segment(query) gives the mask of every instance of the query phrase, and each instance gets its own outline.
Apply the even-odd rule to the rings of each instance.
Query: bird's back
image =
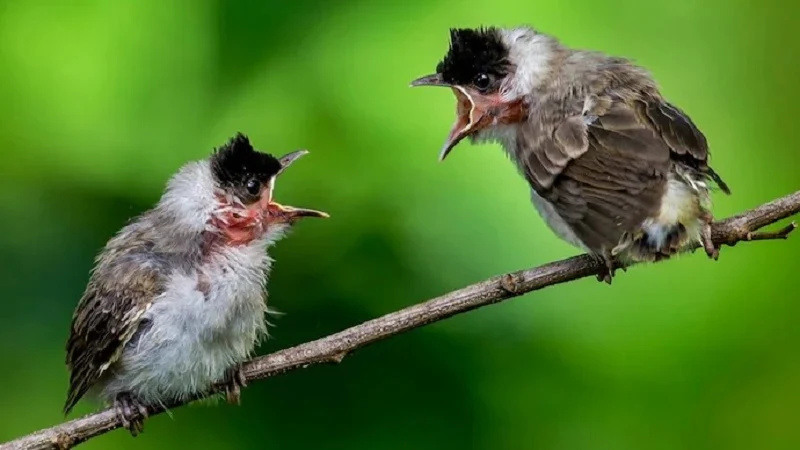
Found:
[[[505,146],[534,190],[533,201],[552,229],[565,239],[595,253],[619,252],[621,244],[645,240],[653,247],[642,253],[666,251],[673,233],[689,228],[695,233],[697,219],[705,205],[708,195],[706,182],[714,174],[707,166],[708,147],[704,136],[682,111],[665,101],[647,71],[624,60],[594,52],[573,51],[564,53],[554,66],[553,73],[536,94],[529,97],[528,119]],[[689,236],[682,236],[679,246],[684,245]],[[658,227],[647,227],[654,221],[661,223]],[[646,236],[648,232],[656,232],[658,237]]]

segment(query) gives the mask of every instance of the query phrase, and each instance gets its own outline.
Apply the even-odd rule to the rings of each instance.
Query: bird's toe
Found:
[[[122,425],[134,437],[143,432],[144,428],[144,422],[148,415],[148,408],[131,395],[127,393],[122,393],[117,396],[115,400],[115,409]]]
[[[225,387],[226,400],[230,404],[240,405],[241,401],[241,389],[247,386],[247,380],[241,365],[237,365],[229,371]]]

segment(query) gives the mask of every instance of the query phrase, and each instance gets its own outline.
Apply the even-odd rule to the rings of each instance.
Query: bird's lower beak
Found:
[[[453,86],[452,89],[457,99],[456,114],[456,120],[439,154],[439,160],[443,161],[455,146],[465,138],[471,134],[477,131],[491,121],[491,117],[487,114],[487,110],[484,105],[475,102],[472,96],[463,88],[459,86]]]
[[[456,120],[439,154],[439,160],[443,161],[457,144],[465,138],[491,123],[495,118],[497,112],[489,98],[479,95],[471,95],[464,87],[444,82],[440,74],[435,74],[419,78],[411,83],[411,87],[424,86],[430,86],[451,87],[457,99]]]
[[[262,214],[267,223],[292,223],[300,218],[309,217],[329,218],[327,213],[320,211],[283,205],[273,201],[274,177],[270,184],[262,191],[261,199],[259,203]],[[301,157],[309,153],[306,149],[301,149],[285,155],[279,159],[281,165],[281,169],[276,176],[280,175],[283,171]]]
[[[497,93],[485,95],[454,84],[452,88],[457,99],[456,120],[440,153],[439,160],[443,161],[454,147],[465,138],[489,127],[500,125],[516,124],[523,120],[526,114],[526,109],[521,99],[507,100]]]
[[[298,219],[306,217],[329,218],[328,214],[324,212],[310,209],[299,208],[282,205],[274,201],[269,203],[269,204],[265,211],[268,223],[292,223]]]

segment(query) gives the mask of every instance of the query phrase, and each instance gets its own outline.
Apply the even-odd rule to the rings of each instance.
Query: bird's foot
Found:
[[[665,247],[659,252],[663,255],[661,259],[668,259],[673,255],[677,254],[681,251],[683,246],[687,239],[687,232],[686,228],[682,223],[678,223],[670,233],[669,232],[666,238]]]
[[[703,222],[700,232],[700,238],[702,246],[708,257],[716,261],[719,257],[719,251],[720,247],[715,245],[712,239],[711,230],[712,232],[711,226],[713,222],[713,217],[707,213],[701,219]]]
[[[241,402],[241,389],[247,386],[246,378],[241,365],[237,365],[230,370],[227,378],[225,387],[226,399],[229,404],[239,405]]]
[[[616,264],[613,257],[610,254],[604,253],[594,255],[597,260],[600,261],[602,265],[597,274],[597,280],[600,282],[604,282],[611,285],[616,272],[618,268],[624,271],[628,271],[625,266]]]
[[[143,432],[144,422],[148,417],[148,411],[146,406],[142,404],[139,400],[129,393],[121,393],[116,396],[114,403],[114,407],[123,427],[129,431],[133,437]]]

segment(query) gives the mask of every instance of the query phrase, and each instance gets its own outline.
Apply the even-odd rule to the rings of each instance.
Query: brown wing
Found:
[[[100,378],[103,374],[120,356],[124,347],[142,325],[142,316],[156,296],[163,292],[164,281],[158,270],[160,265],[150,255],[148,259],[149,264],[144,264],[144,254],[132,250],[109,251],[101,259],[73,316],[70,335],[66,347],[67,353],[66,362],[70,371],[70,386],[64,410],[67,414],[80,399]]]
[[[633,233],[642,221],[658,212],[672,160],[678,160],[713,178],[716,174],[707,167],[708,148],[704,137],[684,114],[658,97],[613,98],[606,96],[594,98],[586,111],[557,123],[547,138],[533,136],[539,130],[521,133],[520,147],[529,149],[523,152],[526,176],[534,189],[554,206],[556,211],[591,250],[598,252],[615,248],[624,233]]]
[[[658,133],[671,150],[673,159],[682,163],[714,181],[723,192],[730,195],[730,189],[717,173],[708,165],[709,151],[707,140],[703,134],[683,111],[659,97],[652,96],[636,101],[637,114]]]

